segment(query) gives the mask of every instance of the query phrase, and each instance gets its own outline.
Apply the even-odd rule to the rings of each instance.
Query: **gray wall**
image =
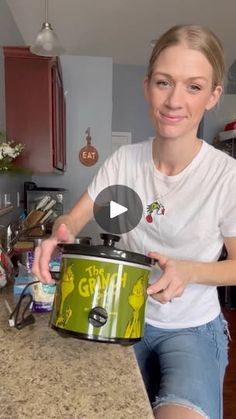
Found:
[[[111,131],[127,131],[132,133],[132,142],[142,141],[153,135],[153,131],[148,114],[148,108],[143,93],[143,81],[145,74],[145,67],[112,65],[112,60],[108,58],[103,58],[72,56],[61,56],[64,86],[66,94],[67,116],[67,172],[63,175],[33,176],[32,180],[39,186],[54,186],[64,187],[69,190],[69,198],[67,204],[67,209],[71,207],[87,187],[100,165],[111,152]],[[98,164],[89,168],[82,165],[78,159],[79,150],[85,145],[85,130],[89,127],[91,128],[92,144],[97,148],[100,157]],[[93,220],[81,234],[92,235],[95,240],[99,232],[98,226]]]
[[[66,99],[67,153],[67,172],[63,175],[33,175],[32,180],[39,186],[63,187],[69,190],[68,199],[66,209],[70,208],[87,188],[97,170],[111,151],[111,130],[112,108],[112,58],[107,58],[63,55],[61,59],[62,66],[64,87]],[[89,126],[91,130],[92,144],[97,150],[99,154],[99,160],[94,166],[88,167],[81,164],[78,157],[80,149],[86,145],[85,136],[85,131]],[[86,234],[90,234],[90,226],[86,229]],[[92,230],[96,229],[95,222]]]
[[[5,0],[1,0],[0,9],[0,45],[4,46],[17,45],[24,45],[23,39],[17,27],[13,18],[10,10]],[[1,48],[0,57],[0,128],[1,130],[5,128],[5,103],[4,80],[4,66],[2,49]]]
[[[113,103],[112,126],[112,130],[115,131],[131,132],[132,136],[132,142],[138,142],[143,141],[149,137],[154,135],[153,127],[149,118],[148,106],[144,97],[143,88],[143,81],[145,76],[146,68],[143,66],[121,65],[113,64]]]
[[[201,135],[203,139],[211,144],[215,138],[220,132],[224,130],[224,126],[229,122],[232,122],[236,117],[236,94],[226,94],[221,97],[220,101],[215,108],[205,113],[203,120],[202,127],[202,131]]]
[[[17,45],[24,45],[23,39],[16,25],[9,8],[5,0],[1,0],[0,7],[0,45],[4,46]],[[18,175],[10,175],[0,172],[0,193],[10,193],[12,203],[16,205],[16,194],[18,190],[19,191],[23,200],[23,182],[30,177],[17,174]],[[0,130],[5,130],[5,101],[4,78],[4,63],[2,49],[0,49]],[[17,216],[20,210],[21,209],[16,209],[16,211],[5,216],[0,217],[0,224],[5,225]]]

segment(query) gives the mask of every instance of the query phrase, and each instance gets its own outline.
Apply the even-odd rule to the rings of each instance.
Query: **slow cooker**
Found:
[[[93,245],[89,239],[78,241],[72,244],[60,244],[62,254],[60,274],[56,289],[50,325],[58,331],[84,339],[125,344],[132,344],[140,340],[143,335],[145,304],[147,296],[146,290],[150,271],[153,263],[152,259],[144,255],[116,248],[114,243],[119,241],[119,236],[108,234],[100,234],[103,244]]]

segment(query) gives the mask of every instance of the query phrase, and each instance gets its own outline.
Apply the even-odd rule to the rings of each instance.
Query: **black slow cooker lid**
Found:
[[[154,264],[154,260],[151,258],[142,254],[120,249],[114,247],[114,243],[119,241],[120,237],[115,235],[109,234],[99,234],[103,241],[103,244],[95,245],[91,245],[88,243],[83,243],[83,239],[78,243],[59,243],[58,246],[63,250],[63,255],[70,254],[90,256],[95,257],[112,259],[129,262],[137,264],[150,266]]]

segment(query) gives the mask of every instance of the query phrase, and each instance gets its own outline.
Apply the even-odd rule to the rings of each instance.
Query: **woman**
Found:
[[[52,236],[36,249],[33,271],[43,282],[51,282],[48,270],[48,264],[52,251],[58,242],[72,240],[92,216],[93,203],[99,192],[107,186],[114,184],[122,184],[134,189],[139,195],[147,210],[137,227],[122,237],[124,246],[133,251],[147,254],[158,260],[159,266],[153,273],[148,291],[145,334],[141,342],[135,345],[136,354],[156,419],[197,419],[201,418],[220,419],[223,413],[222,398],[224,373],[227,363],[227,325],[221,313],[216,286],[221,285],[232,285],[236,283],[236,161],[197,137],[198,127],[204,113],[216,105],[221,95],[224,66],[222,46],[217,37],[208,29],[192,25],[174,26],[158,40],[153,50],[144,84],[145,93],[156,132],[154,140],[122,147],[107,160],[81,199],[70,212],[56,221]],[[223,245],[227,248],[228,260],[218,261]],[[150,213],[150,208],[159,208],[157,210]]]

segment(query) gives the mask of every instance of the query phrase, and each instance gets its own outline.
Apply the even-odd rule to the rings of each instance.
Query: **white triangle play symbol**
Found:
[[[128,211],[128,208],[117,203],[118,202],[110,201],[110,218],[114,218],[127,211]]]

